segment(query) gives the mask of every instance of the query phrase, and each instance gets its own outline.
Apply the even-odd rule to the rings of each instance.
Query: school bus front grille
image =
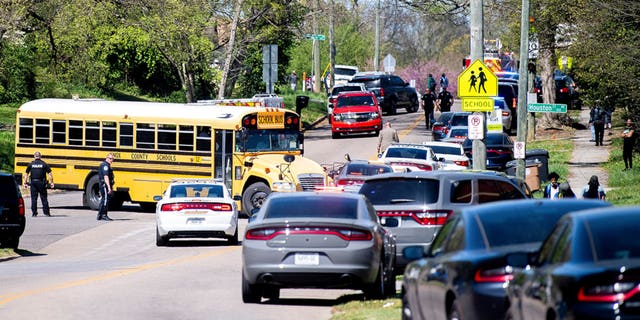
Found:
[[[298,176],[298,179],[301,186],[304,191],[313,190],[318,186],[324,186],[324,182],[325,180],[323,175],[319,174],[302,174]]]

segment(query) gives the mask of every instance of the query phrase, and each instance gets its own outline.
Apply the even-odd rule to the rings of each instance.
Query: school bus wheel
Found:
[[[242,200],[242,208],[245,214],[249,217],[252,215],[252,210],[255,208],[260,208],[267,197],[271,192],[271,190],[268,185],[262,182],[255,182],[248,187],[243,193]]]

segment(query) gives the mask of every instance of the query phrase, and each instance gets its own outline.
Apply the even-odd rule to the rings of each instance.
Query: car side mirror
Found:
[[[153,200],[157,202],[158,201],[162,200],[162,196],[158,195],[154,195],[156,196],[153,196]]]
[[[442,158],[438,158],[438,161],[443,162],[445,162],[446,161],[444,157],[440,157]]]
[[[384,153],[378,153],[377,156],[378,158],[382,158],[383,154]]]

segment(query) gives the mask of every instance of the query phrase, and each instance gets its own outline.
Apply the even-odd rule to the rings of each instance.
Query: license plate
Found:
[[[188,223],[186,224],[200,224],[204,223],[205,219],[203,218],[188,218],[186,222]]]
[[[296,253],[294,257],[294,264],[299,265],[319,265],[319,254],[317,253]]]

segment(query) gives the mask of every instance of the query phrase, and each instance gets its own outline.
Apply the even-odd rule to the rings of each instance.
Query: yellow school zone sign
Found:
[[[458,77],[457,90],[458,88],[458,96],[462,98],[492,97],[498,95],[498,77],[480,60],[476,60],[468,66]]]

